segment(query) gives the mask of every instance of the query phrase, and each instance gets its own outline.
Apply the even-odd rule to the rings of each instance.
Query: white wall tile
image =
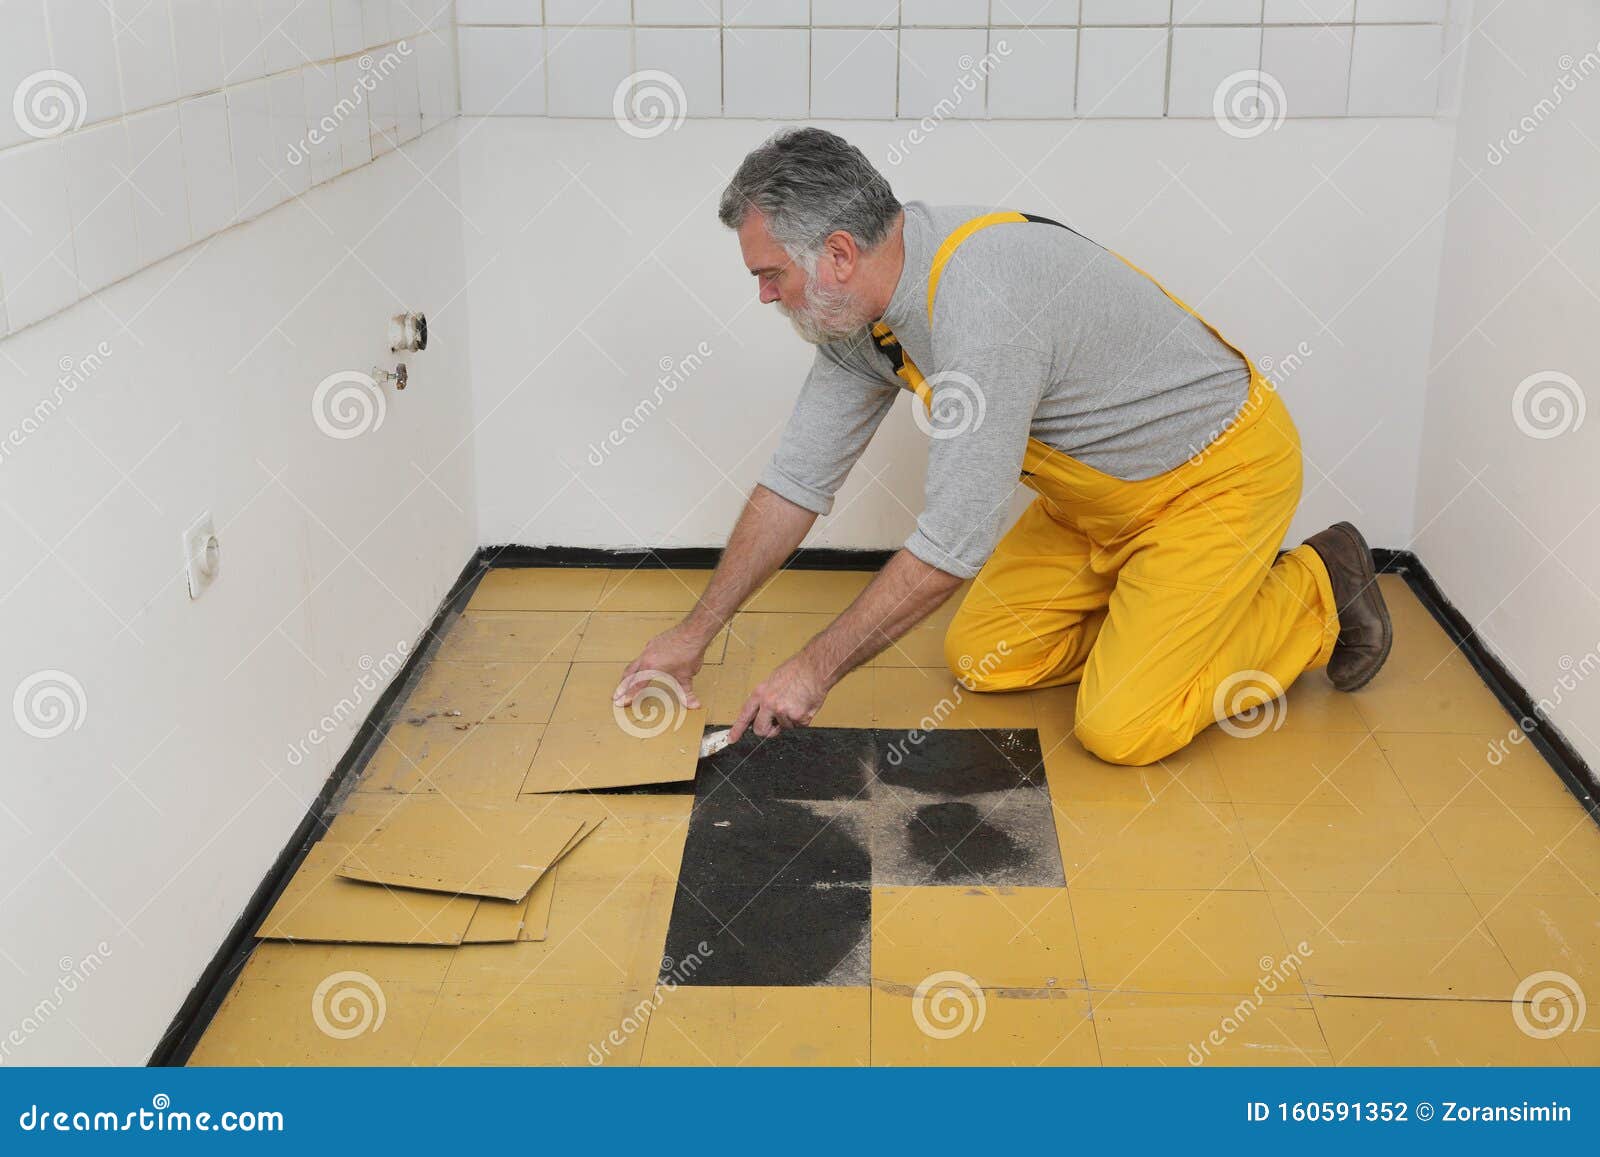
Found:
[[[1351,46],[1351,28],[1310,27],[1298,28],[1267,27],[1263,32],[1262,71],[1275,79],[1284,89],[1287,117],[1342,116],[1346,112]]]
[[[546,32],[549,38],[547,60],[549,114],[555,116],[611,116],[615,90],[632,71],[631,56],[631,33],[628,29],[551,28]]]
[[[373,156],[380,156],[394,149],[398,142],[398,126],[399,106],[396,79],[392,72],[380,71],[376,62],[387,57],[372,53],[375,65],[364,74],[371,83],[366,89],[371,146]]]
[[[1240,72],[1257,70],[1260,66],[1261,32],[1260,27],[1196,28],[1179,27],[1173,29],[1172,54],[1167,112],[1170,117],[1213,117],[1217,90],[1226,79]]]
[[[238,220],[254,218],[283,200],[283,189],[272,177],[277,158],[274,147],[268,81],[257,81],[227,89],[228,126]]]
[[[1081,34],[1076,112],[1080,116],[1161,116],[1164,108],[1167,61],[1168,30],[1164,28],[1085,28]]]
[[[112,0],[111,6],[124,109],[133,112],[173,101],[178,95],[176,66],[173,47],[173,32],[169,0]]]
[[[265,72],[259,16],[256,6],[248,0],[221,0],[220,6],[223,76],[223,84],[230,85],[244,83],[260,78]]]
[[[1170,0],[1083,0],[1081,18],[1083,25],[1166,24],[1170,15]]]
[[[1265,0],[1264,19],[1268,24],[1290,24],[1348,22],[1353,18],[1354,0]]]
[[[991,23],[998,26],[1073,25],[1079,22],[1079,0],[993,0]]]
[[[464,115],[539,115],[545,112],[544,47],[545,30],[537,28],[494,29],[466,27],[459,29],[461,110]]]
[[[68,199],[81,292],[90,293],[125,277],[138,267],[138,252],[133,213],[133,196],[127,177],[130,167],[127,132],[121,119],[69,134],[64,138]]]
[[[81,87],[85,95],[85,123],[91,124],[118,116],[123,112],[110,13],[97,2],[80,6],[47,5],[54,67],[71,75]]]
[[[901,23],[908,26],[927,25],[957,27],[985,26],[988,19],[988,0],[901,0]]]
[[[131,164],[130,178],[140,266],[154,263],[185,247],[190,241],[189,213],[185,181],[183,150],[177,105],[169,105],[129,117],[126,123]]]
[[[988,49],[987,32],[983,29],[918,29],[903,29],[900,35],[899,114],[903,117],[923,117],[944,109],[943,115],[960,118],[982,118],[985,114],[987,81],[981,66]]]
[[[332,0],[331,15],[336,56],[343,56],[359,52],[366,46],[363,25],[362,0]]]
[[[1174,0],[1173,24],[1193,23],[1216,24],[1260,23],[1263,13],[1263,0]]]
[[[811,23],[816,27],[843,26],[894,29],[899,18],[898,0],[812,0]]]
[[[276,175],[281,199],[304,193],[310,186],[310,172],[306,166],[291,164],[290,159],[295,149],[304,147],[307,126],[304,87],[300,72],[294,71],[269,78],[269,101],[273,146],[273,171]]]
[[[1355,18],[1357,22],[1429,22],[1442,23],[1446,17],[1446,0],[1356,0]]]
[[[536,25],[542,22],[540,0],[456,0],[455,13],[458,24],[520,25]]]
[[[722,102],[721,89],[722,73],[721,33],[718,28],[663,28],[639,28],[635,33],[634,64],[638,71],[661,71],[673,77],[683,92],[682,114],[691,117],[712,117],[720,115]],[[670,118],[676,115],[676,111],[668,109],[664,115]]]
[[[1076,80],[1077,30],[1059,28],[997,29],[990,32],[991,55],[997,60],[988,78],[988,112],[991,117],[1015,117],[1038,118],[1065,117],[1072,115]]]
[[[230,225],[235,215],[235,189],[229,143],[227,100],[221,92],[179,103],[178,109],[184,156],[184,176],[189,206],[191,239],[198,241]]]
[[[317,185],[336,176],[343,170],[339,140],[340,118],[338,105],[342,95],[338,89],[336,67],[331,64],[307,67],[303,73],[305,105],[306,135],[302,148],[295,156],[295,162],[309,167],[311,185]]]
[[[545,0],[544,20],[547,25],[624,25],[630,22],[630,0]]]
[[[358,57],[338,61],[335,70],[336,91],[344,97],[360,92],[363,98],[339,123],[338,140],[342,171],[349,171],[369,162],[373,157],[371,137],[370,112],[365,89],[359,84],[363,74]]]
[[[442,32],[432,29],[419,38],[419,88],[422,106],[423,128],[425,132],[445,120],[456,115],[457,92],[456,73],[456,51],[451,30],[446,29]]]
[[[385,43],[391,38],[390,29],[390,5],[387,0],[362,0],[362,24],[365,47],[371,47]]]
[[[222,47],[222,18],[219,6],[220,0],[172,0],[172,15],[179,96],[187,96],[220,88],[223,80]]]
[[[671,26],[675,25],[712,26],[721,24],[721,0],[634,0],[634,23],[643,26]]]
[[[4,292],[9,325],[14,331],[72,304],[79,297],[65,175],[63,141],[43,139],[0,151],[0,202],[7,210],[0,213],[0,288]]]
[[[862,28],[821,28],[811,32],[811,116],[817,118],[853,118],[892,119],[896,109],[896,37],[894,31]]]
[[[43,0],[8,0],[4,9],[5,32],[0,38],[0,104],[0,148],[34,139],[13,114],[13,101],[24,79],[52,68]]]
[[[415,140],[422,132],[422,116],[420,99],[417,55],[415,51],[401,58],[399,70],[394,76],[397,110],[397,128],[398,140],[402,144]]]
[[[1432,116],[1438,105],[1444,29],[1437,25],[1359,26],[1355,29],[1348,112],[1353,116]]]
[[[723,22],[731,26],[752,26],[769,25],[806,26],[810,18],[808,0],[723,0]]]
[[[724,31],[724,115],[738,117],[802,117],[807,113],[809,71],[809,31],[802,29],[757,29],[737,28]]]

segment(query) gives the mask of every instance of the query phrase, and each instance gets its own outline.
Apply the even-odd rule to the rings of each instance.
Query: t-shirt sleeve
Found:
[[[822,516],[830,512],[833,500],[894,401],[899,389],[854,363],[853,354],[830,345],[821,345],[782,435],[775,454],[759,478],[760,484],[791,502]]]
[[[962,578],[972,578],[992,553],[1005,524],[1010,498],[1018,482],[1033,417],[1051,370],[1045,352],[1017,345],[994,345],[955,354],[940,371],[928,378],[934,394],[932,414],[916,406],[930,438],[924,510],[905,549],[930,566]]]

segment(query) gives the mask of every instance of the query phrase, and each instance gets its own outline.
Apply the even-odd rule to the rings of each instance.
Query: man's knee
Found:
[[[945,661],[952,674],[972,691],[997,691],[1015,688],[1011,649],[1005,640],[997,637],[995,632],[984,630],[980,624],[970,621],[970,617],[959,612],[945,633],[944,646]]]
[[[1188,739],[1158,712],[1137,709],[1128,697],[1108,697],[1095,694],[1091,687],[1083,686],[1078,695],[1074,731],[1078,740],[1086,750],[1105,762],[1127,766],[1143,766],[1159,761],[1186,745]]]

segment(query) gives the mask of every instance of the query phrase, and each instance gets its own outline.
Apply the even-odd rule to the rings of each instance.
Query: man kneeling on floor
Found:
[[[662,672],[685,687],[689,706],[705,646],[795,549],[838,490],[902,388],[912,390],[929,443],[924,509],[913,535],[845,612],[754,689],[735,721],[734,740],[749,727],[762,737],[807,724],[842,677],[890,645],[973,578],[946,637],[946,662],[968,688],[988,692],[1079,683],[1074,733],[1087,750],[1115,764],[1146,764],[1172,754],[1218,718],[1273,697],[1307,670],[1324,666],[1337,689],[1356,690],[1372,678],[1388,655],[1392,631],[1363,536],[1343,521],[1278,555],[1302,490],[1299,436],[1281,399],[1241,351],[1145,273],[1066,226],[1021,212],[900,202],[863,153],[835,134],[810,128],[782,132],[747,156],[721,198],[719,216],[737,237],[763,303],[776,303],[817,353],[776,452],[752,493],[700,602],[682,623],[652,640],[624,676],[616,701],[630,703],[647,672]],[[1018,479],[1038,496],[1002,537],[1008,502]],[[1255,697],[1231,693],[1247,675]]]

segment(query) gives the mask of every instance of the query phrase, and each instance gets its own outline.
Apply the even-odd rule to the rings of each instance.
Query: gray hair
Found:
[[[871,250],[885,238],[902,208],[887,181],[859,149],[834,133],[810,127],[780,131],[747,155],[720,198],[718,217],[727,228],[739,230],[751,209],[761,212],[774,239],[801,265],[813,272],[826,237],[836,231],[848,232],[863,250]]]

